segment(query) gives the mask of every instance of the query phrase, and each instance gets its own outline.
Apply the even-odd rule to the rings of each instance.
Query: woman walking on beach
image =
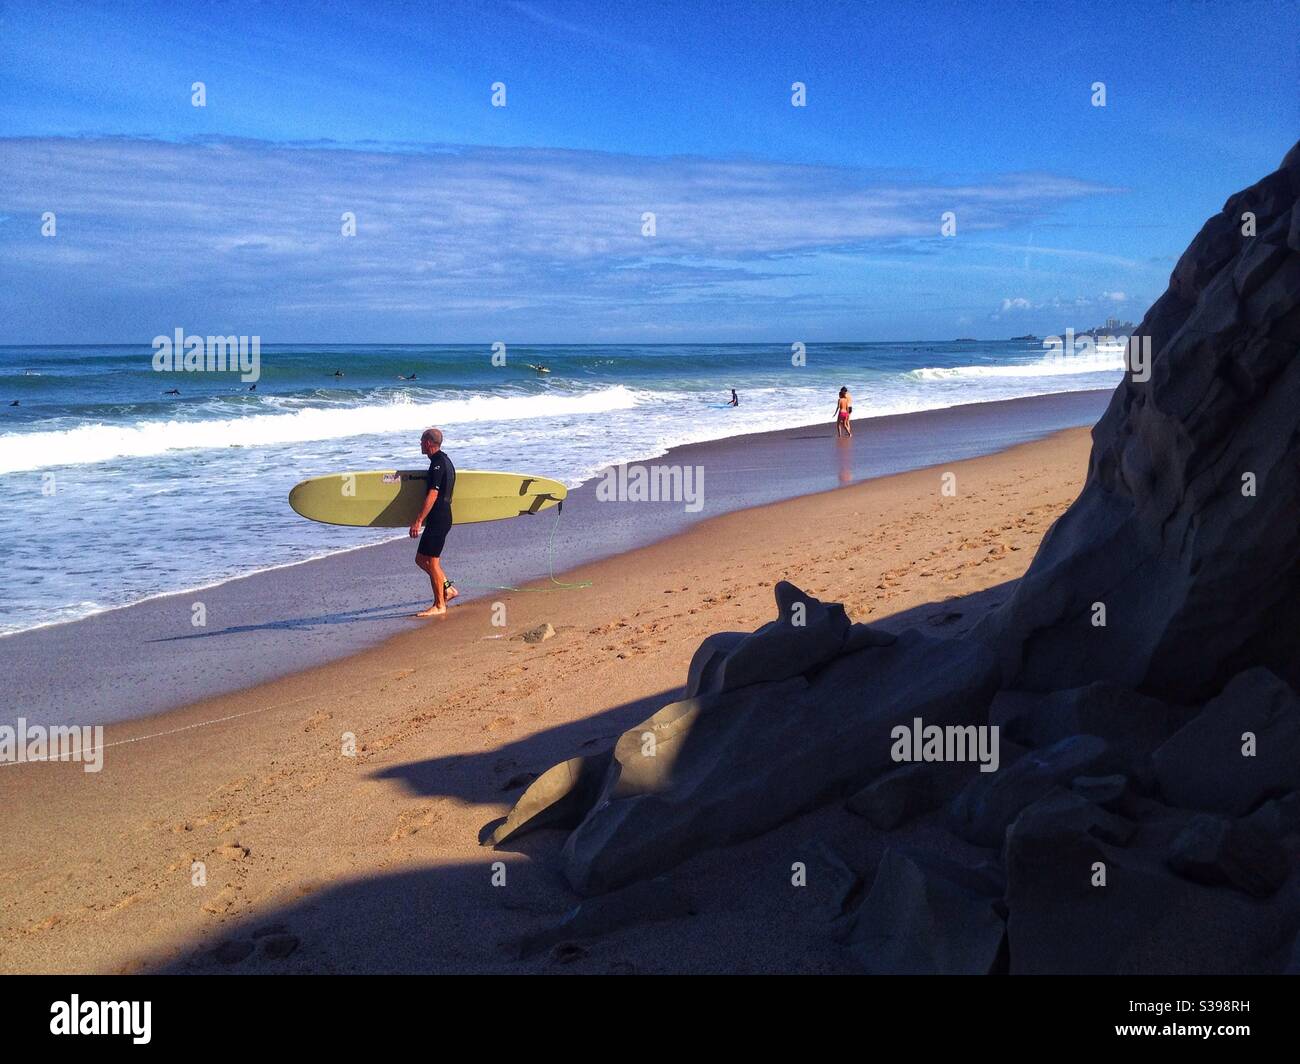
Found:
[[[836,415],[836,432],[837,438],[842,435],[852,436],[849,418],[852,412],[851,397],[847,387],[842,387],[839,392]]]

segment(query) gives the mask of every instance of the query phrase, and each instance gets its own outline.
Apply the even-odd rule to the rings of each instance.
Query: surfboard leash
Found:
[[[552,525],[548,540],[547,552],[548,556],[548,577],[554,587],[531,588],[506,585],[488,585],[464,584],[458,585],[468,589],[481,590],[501,590],[513,592],[548,592],[578,590],[592,587],[592,581],[565,582],[558,580],[554,574],[555,557],[554,552],[554,540],[563,510],[563,500],[557,501],[556,518]],[[457,586],[453,580],[453,586]]]

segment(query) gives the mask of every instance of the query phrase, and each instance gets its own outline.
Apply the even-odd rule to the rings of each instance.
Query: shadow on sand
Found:
[[[206,631],[145,641],[152,643],[163,643],[265,631],[309,630],[335,625],[412,618],[415,611],[428,607],[428,597],[405,603],[394,603],[357,610],[341,611],[309,617],[293,618],[255,624],[237,625],[211,631]]]
[[[567,832],[541,829],[497,850],[484,846],[481,859],[297,888],[295,895],[245,918],[214,926],[212,932],[143,970],[177,973],[515,972],[556,969],[593,973],[643,970],[648,949],[659,957],[658,970],[753,971],[746,961],[745,936],[765,938],[764,957],[789,951],[789,969],[833,970],[839,962],[827,927],[835,905],[830,876],[821,876],[792,909],[788,887],[790,859],[814,856],[827,824],[867,837],[870,829],[832,802],[750,841],[698,854],[669,874],[708,913],[631,926],[595,940],[579,939],[522,958],[520,941],[554,927],[580,900],[560,874],[560,851]],[[477,805],[510,805],[536,773],[571,757],[609,748],[619,735],[680,695],[677,689],[662,691],[477,754],[414,761],[381,769],[372,778],[396,782],[413,796],[450,798]],[[962,636],[986,611],[1008,598],[1011,583],[961,598],[929,603],[875,622],[892,631],[914,626],[942,635]],[[485,808],[480,839],[502,818]],[[775,845],[782,857],[768,870],[760,866]]]

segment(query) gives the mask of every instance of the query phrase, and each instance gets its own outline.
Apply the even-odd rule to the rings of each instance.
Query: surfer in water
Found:
[[[836,415],[836,433],[838,439],[842,434],[851,438],[852,434],[849,419],[852,412],[851,397],[847,387],[842,387],[839,392]]]
[[[738,395],[734,387],[731,391],[731,398],[726,405],[733,407],[738,407],[739,401]]]
[[[443,571],[440,559],[447,535],[452,525],[452,503],[456,474],[454,464],[441,449],[443,434],[440,429],[430,427],[423,432],[421,438],[421,451],[431,461],[426,477],[426,496],[419,515],[409,528],[410,538],[420,538],[416,556],[416,565],[429,575],[434,596],[434,605],[414,615],[423,618],[444,615],[449,601],[459,593]]]

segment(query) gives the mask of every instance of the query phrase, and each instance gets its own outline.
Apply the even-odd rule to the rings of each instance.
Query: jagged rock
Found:
[[[1123,816],[1130,808],[1128,780],[1124,775],[1114,774],[1106,776],[1080,776],[1072,780],[1070,786],[1072,791],[1088,802]]]
[[[864,623],[853,623],[846,636],[840,654],[847,654],[872,647],[888,646],[897,641],[898,636],[894,633],[883,630]]]
[[[830,885],[830,900],[828,918],[832,924],[838,924],[851,915],[860,897],[863,885],[861,875],[851,867],[838,850],[823,839],[816,842],[814,853],[824,867],[818,871]]]
[[[1287,854],[1277,843],[1257,827],[1247,822],[1209,814],[1197,814],[1175,840],[1168,859],[1169,868],[1189,879],[1212,886],[1225,885],[1237,888],[1255,897],[1263,898],[1273,895],[1285,882],[1290,870]]]
[[[779,617],[751,634],[721,633],[707,638],[693,657],[688,673],[686,698],[730,691],[757,683],[781,681],[808,673],[836,657],[873,645],[888,645],[897,637],[862,625],[851,625],[841,604],[824,603],[782,580],[774,587]]]
[[[878,778],[848,799],[846,809],[866,819],[878,830],[892,830],[917,817],[939,808],[952,797],[977,769],[974,765],[963,763],[936,762],[907,764]]]
[[[944,640],[908,630],[888,646],[870,646],[823,663],[812,678],[798,676],[701,696],[669,705],[619,739],[598,800],[564,845],[565,874],[580,894],[598,893],[661,872],[701,849],[724,845],[757,835],[805,811],[852,792],[892,766],[890,730],[917,717],[937,726],[980,723],[997,684],[994,663],[983,646],[967,641]]]
[[[954,799],[951,808],[953,829],[960,837],[979,846],[1000,847],[1008,826],[1023,809],[1077,776],[1089,774],[1104,762],[1108,747],[1104,740],[1096,736],[1080,735],[1067,738],[1041,751],[1030,751],[1009,766],[990,774],[977,774]]]
[[[1300,793],[1294,792],[1284,797],[1267,801],[1244,820],[1273,839],[1282,839],[1292,835],[1300,834]]]
[[[586,899],[569,912],[555,926],[524,938],[518,944],[519,956],[526,959],[553,946],[597,938],[633,925],[675,919],[690,915],[693,911],[689,898],[670,881],[663,877],[636,883],[598,898]]]
[[[1288,958],[1282,973],[1288,975],[1300,975],[1300,933],[1298,933],[1295,938]]]
[[[1088,813],[1056,794],[1026,809],[1007,832],[1005,855],[1009,974],[1233,973],[1268,970],[1294,922],[1288,906],[1277,899],[1266,905],[1239,893],[1202,887],[1170,873],[1157,856],[1137,846],[1120,847],[1098,836],[1097,829],[1116,838],[1100,810]],[[1097,885],[1100,873],[1105,875],[1104,885]]]
[[[1001,901],[1002,883],[987,871],[967,868],[929,853],[890,847],[881,860],[870,892],[862,903],[848,942],[849,953],[870,974],[990,974],[1006,964],[1003,949],[1005,930]]]
[[[1265,800],[1300,789],[1300,697],[1267,669],[1257,668],[1239,674],[1203,710],[1159,748],[1153,756],[1155,775],[1163,795],[1172,805],[1242,817]],[[1243,755],[1244,733],[1255,735],[1255,755]]]
[[[683,698],[690,699],[709,691],[719,690],[721,686],[721,669],[729,654],[747,637],[749,633],[731,632],[722,632],[707,636],[693,656],[688,669],[688,676]]]
[[[1104,738],[1113,750],[1126,750],[1146,756],[1189,718],[1191,711],[1159,701],[1109,683],[1099,682],[1082,687],[1052,692],[1001,691],[990,708],[990,723],[998,725],[1005,737],[1033,748],[1046,747],[1073,735],[1088,734]]]
[[[1300,686],[1300,658],[1293,643],[1300,624],[1300,439],[1300,255],[1293,238],[1300,185],[1300,153],[1293,148],[1277,172],[1231,198],[1205,225],[1174,268],[1169,288],[1148,312],[1135,335],[1150,338],[1152,362],[1148,381],[1127,374],[1097,426],[1087,479],[1079,498],[1052,528],[1009,600],[980,623],[974,633],[996,649],[1010,687],[1048,691],[1103,680],[1175,702],[1202,702],[1248,665],[1264,665],[1294,686]],[[1257,237],[1243,235],[1242,214],[1255,215]],[[1106,605],[1106,625],[1093,625],[1094,602]],[[1248,473],[1255,477],[1254,493],[1242,489]]]
[[[543,828],[571,828],[577,825],[595,803],[604,774],[611,760],[611,753],[606,751],[599,754],[573,758],[554,766],[535,779],[519,798],[507,817],[494,831],[490,840],[493,845],[501,845],[520,835]]]
[[[1102,841],[1118,845],[1127,845],[1135,834],[1136,824],[1103,808],[1076,791],[1057,787],[1022,810],[1015,821],[1025,820],[1020,826],[1022,834],[1061,832],[1065,831],[1089,835]]]

